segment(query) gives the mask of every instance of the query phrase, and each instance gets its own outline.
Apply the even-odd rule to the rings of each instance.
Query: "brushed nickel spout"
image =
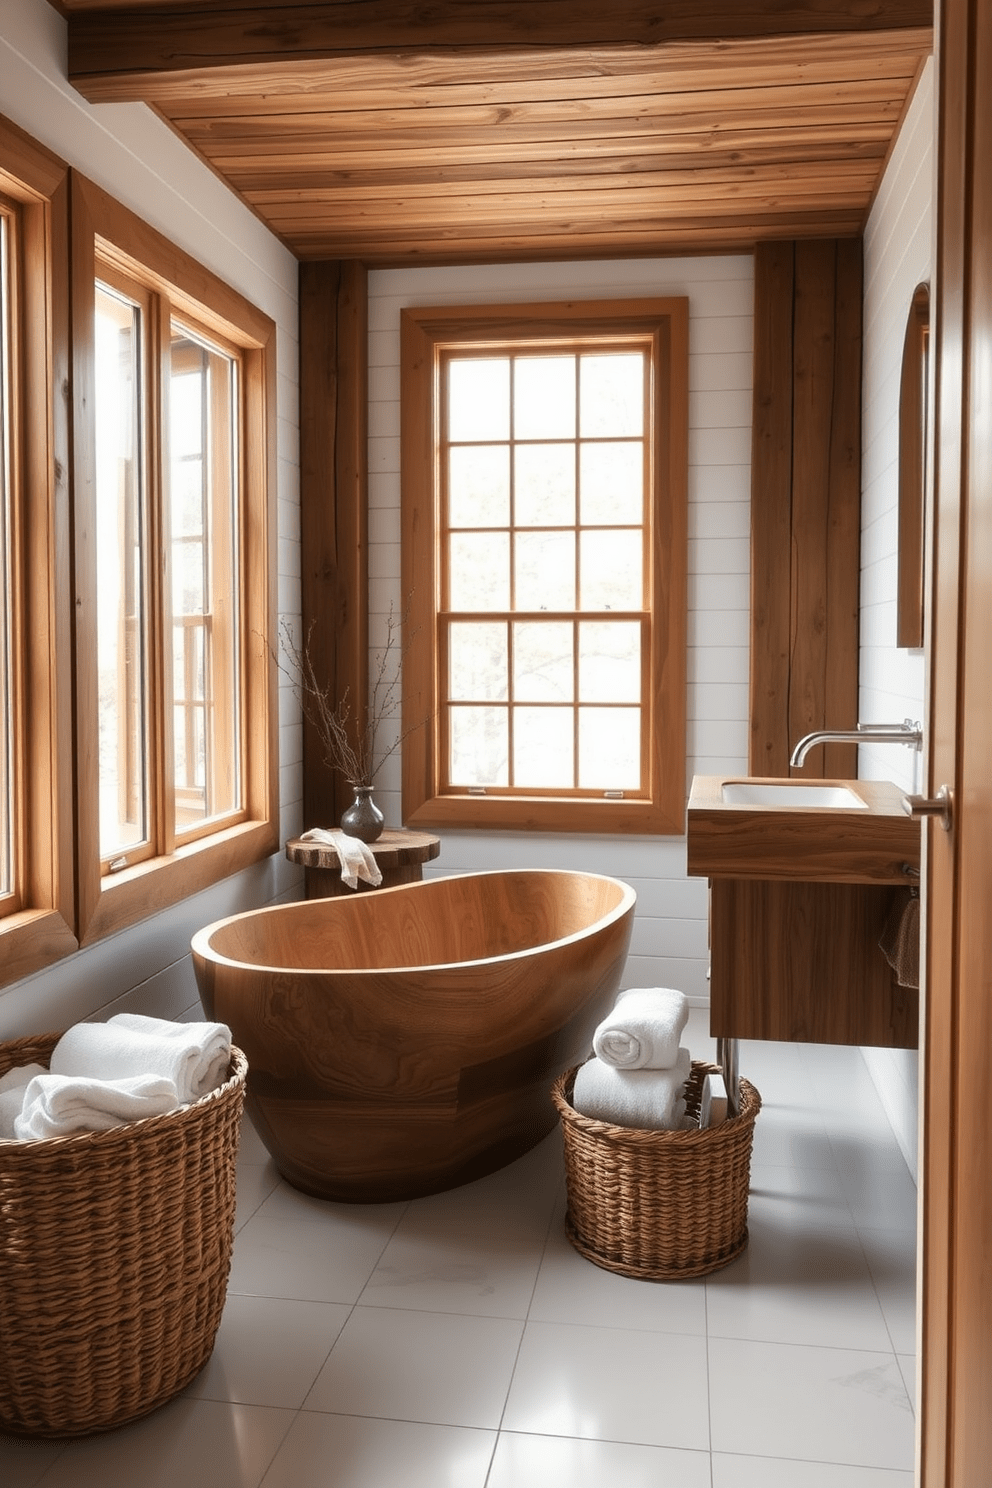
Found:
[[[871,742],[901,743],[918,750],[922,749],[922,727],[920,722],[907,719],[900,724],[880,724],[860,723],[855,730],[826,730],[812,732],[801,739],[796,745],[790,760],[790,767],[797,767],[802,765],[810,749],[818,744],[848,742],[861,744]]]

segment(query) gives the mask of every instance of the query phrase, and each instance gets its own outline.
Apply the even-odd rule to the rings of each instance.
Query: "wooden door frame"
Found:
[[[992,877],[992,698],[988,680],[992,625],[992,184],[986,163],[992,146],[992,99],[978,87],[992,65],[992,16],[986,0],[942,0],[938,43],[938,172],[935,382],[936,410],[934,557],[928,607],[929,677],[928,795],[945,783],[954,791],[954,821],[949,834],[932,822],[926,833],[926,988],[924,1058],[919,1456],[921,1488],[968,1488],[987,1479],[992,1447],[992,1269],[987,1260],[992,1223],[992,1093],[985,1061],[992,1042],[992,938],[988,931],[987,899]]]

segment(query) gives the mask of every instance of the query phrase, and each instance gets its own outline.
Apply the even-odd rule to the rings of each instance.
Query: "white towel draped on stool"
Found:
[[[674,1067],[663,1069],[618,1069],[595,1057],[582,1065],[576,1073],[572,1098],[573,1108],[582,1115],[622,1126],[652,1130],[681,1130],[686,1111],[683,1088],[691,1070],[691,1057],[688,1049],[680,1048]]]
[[[118,1014],[105,1023],[80,1023],[69,1029],[56,1044],[50,1060],[51,1074],[91,1080],[119,1081],[137,1077],[154,1076],[170,1080],[177,1092],[178,1104],[190,1104],[223,1082],[229,1066],[232,1034],[228,1025],[208,1022],[176,1022],[135,1014]]]
[[[359,878],[374,887],[378,887],[382,882],[382,873],[370,848],[361,840],[351,836],[340,829],[329,829],[313,828],[303,833],[299,840],[305,842],[312,842],[333,847],[336,851],[340,860],[342,881],[350,888],[357,889]]]
[[[42,1073],[33,1078],[24,1093],[23,1108],[13,1124],[17,1140],[37,1140],[67,1135],[80,1131],[103,1131],[122,1124],[177,1109],[179,1105],[175,1084],[167,1077],[151,1075],[115,1080],[91,1079]]]
[[[688,1020],[688,1004],[683,992],[666,988],[636,988],[621,992],[612,1011],[599,1025],[593,1037],[593,1050],[600,1060],[619,1069],[663,1069],[672,1067],[679,1053],[681,1035]]]

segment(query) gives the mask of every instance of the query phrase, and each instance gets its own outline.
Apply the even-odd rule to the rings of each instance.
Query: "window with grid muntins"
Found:
[[[404,666],[405,816],[410,820],[565,826],[664,830],[665,813],[681,814],[684,777],[684,508],[684,383],[672,398],[673,362],[684,349],[684,301],[623,306],[499,307],[489,312],[404,311],[404,598],[412,619]]]

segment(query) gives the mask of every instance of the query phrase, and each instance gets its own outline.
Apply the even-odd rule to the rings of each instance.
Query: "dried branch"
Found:
[[[332,703],[327,686],[320,683],[313,665],[309,644],[312,624],[302,648],[298,647],[288,621],[281,622],[280,646],[289,663],[273,652],[278,668],[289,678],[304,715],[319,737],[327,766],[343,775],[352,786],[371,786],[381,766],[425,720],[403,731],[384,749],[379,742],[384,724],[397,715],[401,707],[399,692],[402,660],[410,638],[401,643],[400,622],[389,608],[386,643],[377,656],[365,723],[353,738],[348,726],[352,716],[348,688],[336,703]]]

